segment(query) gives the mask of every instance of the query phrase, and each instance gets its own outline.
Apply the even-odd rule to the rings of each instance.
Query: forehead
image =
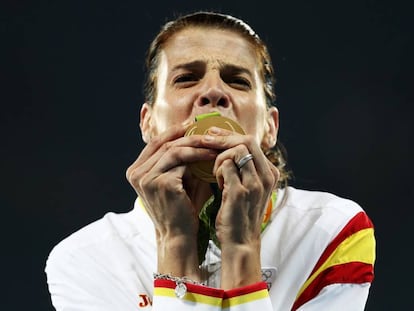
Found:
[[[225,29],[220,29],[208,27],[188,27],[176,33],[169,38],[163,48],[163,56],[168,64],[187,63],[195,61],[203,61],[210,65],[227,64],[231,64],[244,67],[253,71],[257,70],[259,62],[254,46],[247,39],[237,32]]]

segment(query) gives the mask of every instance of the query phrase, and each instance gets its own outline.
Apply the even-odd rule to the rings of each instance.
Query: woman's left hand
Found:
[[[276,187],[279,177],[279,171],[266,157],[254,137],[250,135],[243,135],[219,128],[210,128],[204,139],[206,147],[214,149],[223,150],[216,158],[213,172],[216,177],[219,187],[222,191],[222,203],[216,219],[216,233],[222,249],[222,286],[231,288],[249,284],[256,281],[260,281],[260,244],[261,226],[266,208],[272,192]],[[248,154],[252,154],[252,159],[239,169],[237,165],[242,158]],[[235,275],[239,275],[242,280],[236,280]]]

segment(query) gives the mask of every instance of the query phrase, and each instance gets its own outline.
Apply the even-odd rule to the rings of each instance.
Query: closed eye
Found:
[[[235,76],[237,77],[234,77],[228,78],[226,82],[233,87],[237,89],[246,90],[250,90],[251,88],[251,84],[249,80],[243,77]]]
[[[182,74],[177,76],[174,80],[173,83],[181,87],[188,87],[192,85],[200,79],[195,75],[190,73],[185,73],[187,74]]]

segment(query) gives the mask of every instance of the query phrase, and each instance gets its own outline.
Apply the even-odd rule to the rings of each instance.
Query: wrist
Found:
[[[183,236],[167,236],[157,237],[158,270],[159,273],[166,274],[170,274],[179,277],[186,276],[195,280],[200,280],[200,273],[198,263],[197,243],[195,237]]]
[[[260,246],[240,245],[222,245],[222,269],[221,282],[223,290],[227,290],[241,287],[256,283],[261,281]]]

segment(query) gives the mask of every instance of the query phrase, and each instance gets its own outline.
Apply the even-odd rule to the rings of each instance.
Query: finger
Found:
[[[145,146],[140,154],[136,160],[130,166],[127,170],[127,178],[130,172],[129,171],[133,170],[140,162],[142,165],[142,161],[146,161],[149,158],[166,143],[174,140],[184,135],[186,128],[181,125],[176,125],[171,127],[168,131],[166,131],[155,137],[151,138],[150,142]]]
[[[232,159],[225,159],[221,164],[217,170],[216,174],[216,178],[218,183],[219,188],[223,190],[226,184],[231,186],[233,190],[232,191],[241,185],[240,177],[239,177],[237,168],[236,168]]]
[[[174,125],[166,131],[162,133],[159,135],[152,137],[148,144],[147,145],[144,149],[139,158],[142,157],[146,157],[150,156],[167,142],[173,141],[183,136],[186,130],[185,126],[179,125]]]
[[[199,161],[207,161],[214,160],[217,156],[218,152],[216,150],[197,147],[186,147],[176,146],[171,148],[161,156],[159,160],[154,166],[152,170],[155,174],[161,174],[170,170],[175,167],[188,164]]]
[[[180,166],[186,166],[185,164],[191,163],[197,161],[209,161],[214,160],[217,155],[217,151],[211,149],[188,147],[173,147],[162,153],[158,152],[154,157],[156,160],[151,159],[148,161],[130,171],[128,180],[138,192],[143,189],[143,185],[150,185],[154,179],[163,174],[168,172],[173,169]],[[184,171],[179,177],[183,177]]]
[[[280,172],[278,168],[269,160],[267,160],[268,164],[268,166],[271,172],[272,172],[272,176],[274,177],[273,185],[272,189],[275,190],[277,189],[279,180],[280,178]]]
[[[258,186],[259,181],[263,183],[263,179],[266,177],[259,174],[258,174],[254,157],[249,153],[244,153],[244,156],[240,156],[240,154],[237,155],[235,159],[235,166],[237,167],[241,182],[244,185],[250,189],[253,190],[254,187]],[[243,159],[247,156],[252,156],[247,160]],[[242,160],[248,162],[241,163]],[[261,178],[258,177],[261,176]]]
[[[228,131],[222,130],[218,128],[217,133],[222,131],[223,135],[206,135],[203,137],[203,141],[206,147],[224,150],[233,148],[239,145],[244,145],[247,149],[239,154],[235,155],[233,158],[236,164],[240,159],[242,157],[249,153],[253,154],[255,166],[258,174],[261,175],[268,173],[267,159],[253,136],[249,135],[242,135],[235,133],[228,135]],[[226,155],[225,151],[221,152]],[[223,157],[218,158],[223,160]]]
[[[236,135],[243,135],[237,132],[233,131],[218,127],[214,126],[213,126],[208,129],[207,133],[211,135],[219,135],[223,136]]]
[[[213,168],[213,175],[217,169],[225,160],[230,159],[231,159],[236,166],[237,168],[237,164],[243,156],[249,154],[250,152],[245,145],[238,145],[234,147],[221,152],[217,157]],[[250,163],[246,163],[246,165],[248,164]]]
[[[150,170],[161,158],[168,150],[182,146],[203,147],[203,143],[201,141],[201,136],[199,135],[188,136],[182,137],[183,136],[176,137],[182,131],[176,130],[174,135],[169,135],[163,136],[159,138],[154,138],[152,142],[148,143],[152,146],[148,145],[143,151],[136,161],[128,168],[126,173],[128,181],[129,179],[130,181],[132,173],[136,174],[135,170],[139,168],[141,172],[146,172]]]
[[[256,142],[253,136],[245,135],[228,135],[228,131],[223,131],[224,136],[219,134],[205,138],[207,146],[214,148],[228,148],[228,149],[219,154],[215,162],[213,173],[216,174],[216,171],[221,164],[226,159],[233,159],[236,166],[241,158],[250,153],[252,154],[253,159],[248,161],[240,171],[240,177],[245,186],[253,185],[257,181],[257,177],[260,176],[260,179],[266,189],[275,189],[279,178],[279,173],[275,166],[270,162]],[[221,132],[221,129],[216,130]]]

